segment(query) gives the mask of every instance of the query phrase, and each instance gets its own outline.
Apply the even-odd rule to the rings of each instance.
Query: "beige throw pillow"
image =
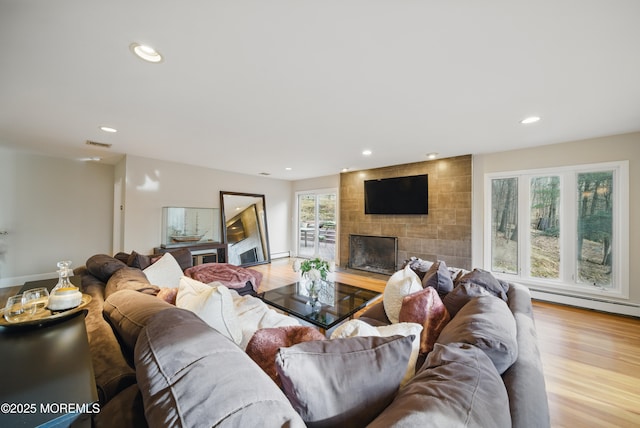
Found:
[[[173,288],[178,286],[181,278],[184,274],[175,258],[169,253],[165,253],[159,260],[143,270],[144,273],[151,284],[163,287]]]
[[[417,292],[423,289],[422,284],[417,274],[411,268],[409,264],[403,269],[398,271],[393,274],[388,281],[385,287],[383,295],[383,303],[386,314],[391,323],[399,323],[399,315],[402,305],[403,298],[407,295]]]
[[[176,300],[176,306],[193,312],[197,315],[209,325],[238,345],[242,340],[242,330],[241,325],[235,312],[233,299],[228,288],[221,284],[214,286],[208,285],[187,277],[182,277],[179,284]]]

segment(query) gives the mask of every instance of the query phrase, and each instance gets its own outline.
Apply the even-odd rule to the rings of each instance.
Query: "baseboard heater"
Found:
[[[640,305],[634,303],[630,303],[608,300],[595,297],[583,296],[578,296],[560,292],[545,290],[529,287],[532,294],[532,298],[545,301],[583,308],[636,317],[640,317]],[[554,295],[558,299],[553,299]]]

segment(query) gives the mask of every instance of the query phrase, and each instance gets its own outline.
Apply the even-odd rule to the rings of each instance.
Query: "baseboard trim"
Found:
[[[0,288],[4,288],[16,286],[22,286],[26,282],[47,279],[57,278],[58,275],[56,271],[48,273],[29,275],[16,277],[4,278],[0,279]]]
[[[543,301],[590,309],[614,314],[640,317],[640,305],[632,303],[606,301],[598,299],[586,297],[579,297],[532,289],[530,289],[532,298]]]
[[[290,256],[290,252],[286,251],[288,252],[272,253],[271,255],[271,259],[289,258]]]

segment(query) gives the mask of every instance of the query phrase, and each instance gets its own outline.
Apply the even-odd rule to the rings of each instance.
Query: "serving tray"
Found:
[[[0,310],[0,326],[7,327],[19,327],[44,325],[70,316],[80,311],[89,304],[91,300],[91,296],[83,293],[80,305],[70,309],[61,311],[52,311],[46,308],[40,310],[31,316],[31,314],[21,315],[19,319],[15,322],[8,322],[4,316],[4,308]]]

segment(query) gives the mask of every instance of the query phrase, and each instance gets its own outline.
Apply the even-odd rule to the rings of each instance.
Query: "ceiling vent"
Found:
[[[106,149],[111,148],[112,144],[97,142],[89,140],[87,140],[85,144]]]

